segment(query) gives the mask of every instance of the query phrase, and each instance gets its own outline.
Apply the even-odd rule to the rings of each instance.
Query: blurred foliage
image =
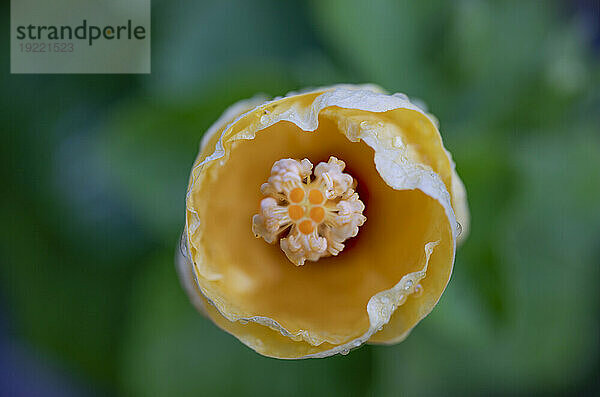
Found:
[[[31,347],[35,355],[101,394],[142,396],[243,395],[427,395],[590,392],[597,389],[599,316],[600,212],[600,71],[598,55],[583,12],[599,8],[572,9],[567,2],[458,0],[454,2],[362,1],[165,1],[153,1],[153,73],[148,76],[27,76],[2,74],[0,172],[4,188],[0,200],[0,218],[7,227],[0,229],[0,307],[10,321],[4,326],[13,343]],[[180,288],[173,266],[173,254],[182,226],[186,180],[203,132],[229,104],[259,92],[278,96],[295,89],[338,82],[371,82],[425,101],[441,122],[442,134],[468,190],[473,223],[470,237],[457,254],[454,275],[437,309],[401,344],[391,347],[364,347],[344,357],[292,362],[262,358],[194,312]],[[5,1],[0,19],[8,26],[8,5]]]

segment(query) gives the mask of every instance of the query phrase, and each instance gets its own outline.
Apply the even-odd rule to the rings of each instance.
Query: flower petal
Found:
[[[262,354],[283,358],[318,357],[345,352],[370,339],[375,342],[388,342],[402,337],[433,308],[446,285],[452,268],[458,231],[452,203],[466,215],[465,197],[451,160],[444,148],[434,120],[401,95],[389,96],[366,89],[356,89],[346,86],[288,97],[263,104],[239,116],[226,127],[216,127],[204,143],[191,175],[187,199],[186,232],[183,237],[183,254],[179,261],[180,273],[193,300],[220,326]],[[283,312],[297,313],[297,319],[276,312],[279,321],[266,315],[278,302],[261,302],[253,292],[264,284],[256,284],[256,274],[276,279],[282,291],[293,291],[295,287],[286,285],[284,275],[293,267],[261,269],[263,262],[253,261],[254,271],[239,262],[248,261],[249,256],[239,252],[217,253],[228,257],[223,263],[238,262],[238,266],[219,266],[215,261],[215,246],[205,242],[221,229],[231,233],[224,219],[213,220],[211,216],[229,211],[231,207],[219,209],[216,199],[231,194],[241,201],[245,195],[252,201],[253,194],[233,186],[238,180],[252,175],[224,178],[243,150],[250,156],[249,147],[267,140],[279,141],[278,149],[293,150],[284,142],[292,142],[299,152],[323,143],[328,149],[353,145],[351,164],[355,164],[370,183],[380,178],[388,185],[377,186],[373,192],[390,198],[389,205],[380,206],[396,214],[394,219],[405,219],[405,224],[390,225],[367,218],[366,229],[372,224],[378,226],[382,235],[400,238],[403,245],[395,252],[395,240],[373,239],[370,244],[388,244],[387,253],[373,252],[381,257],[376,269],[365,273],[368,255],[345,272],[342,266],[351,266],[348,258],[334,266],[335,258],[327,258],[330,262],[292,275],[299,285],[311,286],[303,277],[319,277],[312,282],[316,291],[307,291],[307,295],[327,294],[327,283],[340,284],[351,270],[364,279],[362,296],[368,297],[363,306],[341,309],[344,302],[352,306],[361,301],[342,296],[323,303],[349,312],[339,316],[340,327],[333,330],[319,318],[337,317],[335,313],[307,313],[302,301],[296,306],[289,302]],[[252,154],[255,164],[272,153],[264,151]],[[413,294],[419,282],[424,291],[423,295],[406,297]],[[366,147],[372,148],[370,165],[364,164],[369,155]],[[404,270],[391,284],[389,276]],[[230,189],[218,191],[216,181]],[[241,145],[246,140],[257,140],[254,145]],[[381,288],[370,293],[366,286]],[[249,303],[239,298],[252,295]],[[238,295],[237,304],[229,299]],[[332,269],[339,271],[337,281]],[[213,198],[201,194],[207,190]],[[335,137],[334,130],[343,134]],[[263,251],[263,259],[270,257]]]

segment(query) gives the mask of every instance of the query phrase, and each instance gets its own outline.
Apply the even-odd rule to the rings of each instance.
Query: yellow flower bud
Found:
[[[379,87],[342,85],[289,95],[266,103],[258,97],[232,106],[205,134],[190,177],[186,200],[186,221],[177,263],[182,283],[196,307],[225,330],[262,355],[280,358],[324,357],[346,352],[365,343],[395,343],[404,339],[413,327],[433,309],[449,280],[458,241],[466,236],[469,221],[465,190],[439,134],[436,120],[400,94],[386,95]]]

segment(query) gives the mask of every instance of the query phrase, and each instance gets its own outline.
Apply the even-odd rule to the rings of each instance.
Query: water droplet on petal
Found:
[[[407,299],[407,296],[403,294],[404,295],[401,295],[399,299],[398,298],[398,302],[397,305],[399,306],[405,303]]]
[[[420,283],[415,286],[414,295],[415,297],[421,296],[423,292],[423,288]]]
[[[399,148],[403,147],[403,143],[402,138],[398,136],[394,136],[392,141],[392,145],[397,148]]]

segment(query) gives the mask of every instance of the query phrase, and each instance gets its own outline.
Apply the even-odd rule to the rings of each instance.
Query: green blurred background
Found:
[[[20,396],[67,396],[334,395],[599,394],[600,168],[600,8],[597,1],[311,1],[152,1],[152,75],[9,75],[8,28],[2,41],[0,178],[0,394]],[[339,82],[372,82],[424,101],[441,122],[441,132],[467,188],[472,216],[471,236],[458,252],[453,277],[440,303],[404,343],[390,347],[366,346],[347,355],[320,360],[280,361],[261,357],[196,313],[180,288],[172,261],[182,225],[187,177],[203,132],[229,104],[259,92],[274,96],[305,87]],[[9,27],[9,2],[3,1],[0,21]]]

